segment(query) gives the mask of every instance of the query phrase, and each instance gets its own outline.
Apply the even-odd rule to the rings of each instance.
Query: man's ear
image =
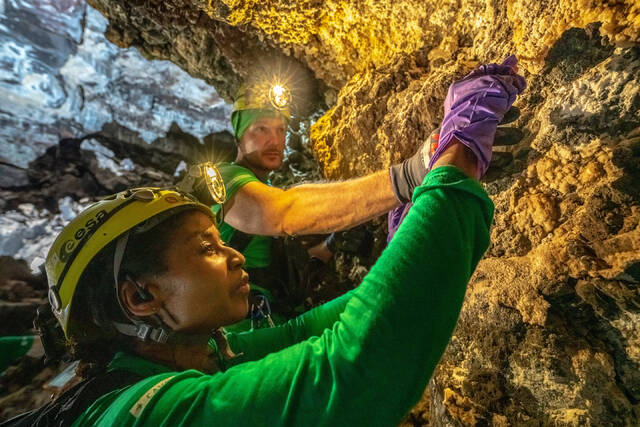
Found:
[[[135,316],[144,317],[153,315],[157,313],[159,302],[152,292],[146,288],[141,288],[129,280],[125,280],[119,287],[120,300],[127,311]]]

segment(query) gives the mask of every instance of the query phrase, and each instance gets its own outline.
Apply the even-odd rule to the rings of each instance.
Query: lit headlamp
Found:
[[[204,162],[206,163],[197,164],[190,167],[187,174],[175,187],[184,192],[193,194],[198,192],[202,189],[197,188],[204,183],[211,198],[215,203],[223,205],[226,200],[226,190],[220,173],[212,162]]]
[[[284,86],[280,84],[274,84],[269,90],[269,99],[273,107],[279,110],[283,110],[288,107],[288,106],[291,101],[291,94],[289,90]]]

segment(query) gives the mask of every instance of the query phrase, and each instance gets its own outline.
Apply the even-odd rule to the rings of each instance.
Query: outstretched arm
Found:
[[[291,235],[325,233],[353,227],[376,217],[396,207],[399,203],[394,194],[388,169],[364,177],[336,183],[305,184],[284,190],[268,186],[259,182],[251,182],[243,186],[226,206],[225,221],[235,228],[249,234],[272,235]]]
[[[241,414],[247,422],[274,425],[300,425],[311,419],[316,425],[393,425],[419,398],[449,339],[456,322],[468,281],[488,244],[488,234],[492,216],[491,202],[480,186],[452,168],[439,168],[432,172],[414,198],[415,204],[393,240],[364,281],[353,293],[338,321],[322,334],[257,361],[239,365],[213,377],[193,379],[177,386],[176,393],[185,393],[191,389],[215,390],[208,412],[212,418],[194,416],[193,420],[223,422]],[[193,402],[198,396],[192,393],[188,396]],[[371,405],[382,400],[385,405]]]

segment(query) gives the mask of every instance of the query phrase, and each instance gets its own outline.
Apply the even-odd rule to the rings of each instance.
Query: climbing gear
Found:
[[[277,112],[288,119],[290,116],[289,108],[291,103],[291,95],[289,90],[282,84],[269,84],[267,81],[259,84],[254,84],[243,86],[239,89],[234,104],[234,113],[239,111],[250,110],[268,110]]]
[[[193,196],[175,189],[145,187],[127,190],[107,197],[89,206],[68,224],[57,237],[48,253],[45,265],[49,287],[49,300],[54,314],[63,329],[66,339],[72,335],[74,325],[70,315],[74,296],[78,282],[88,264],[105,247],[131,231],[138,232],[151,229],[162,220],[175,213],[176,208],[191,208],[199,210],[209,216],[217,224],[221,221],[222,217],[216,217],[208,206],[201,204]],[[125,241],[122,245],[120,256],[124,254]]]
[[[249,312],[249,317],[251,321],[251,328],[256,329],[260,328],[263,321],[267,323],[268,327],[274,327],[275,325],[271,317],[271,308],[268,299],[265,295],[256,292],[251,294],[251,304]]]
[[[311,289],[318,285],[326,272],[324,268],[320,271],[315,258],[310,258],[307,251],[298,238],[288,237],[275,237],[270,239],[270,264],[264,267],[244,267],[249,275],[253,290],[257,290],[265,296],[273,313],[290,318],[300,313],[299,307],[303,307]],[[239,230],[235,230],[228,242],[229,246],[242,253],[248,246],[253,236]],[[265,290],[259,290],[259,285]],[[251,318],[251,312],[247,317]],[[365,241],[359,248],[364,246]]]
[[[219,216],[224,218],[224,203],[226,200],[226,189],[221,175],[217,167],[211,162],[203,162],[205,163],[196,164],[189,167],[183,179],[174,186],[181,191],[190,194],[194,196],[202,203],[209,206],[216,205],[220,205],[220,211],[218,211]]]
[[[211,202],[206,204],[218,204],[223,205],[226,200],[226,190],[220,173],[217,167],[211,162],[205,162],[190,166],[188,172],[182,180],[176,184],[176,188],[185,193],[192,194],[206,190],[208,194],[207,200]]]
[[[291,95],[289,90],[284,86],[280,84],[273,84],[269,90],[269,99],[273,107],[279,110],[284,110],[282,109],[287,108],[291,101]]]
[[[371,234],[367,232],[363,226],[359,226],[350,229],[332,233],[324,240],[327,247],[332,253],[341,252],[359,256],[362,257],[368,255],[371,251],[373,243]]]

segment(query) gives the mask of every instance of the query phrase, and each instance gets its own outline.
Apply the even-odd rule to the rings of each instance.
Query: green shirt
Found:
[[[260,181],[251,170],[233,163],[220,163],[216,165],[223,179],[226,191],[227,201],[231,200],[240,188],[249,182]],[[267,236],[263,236],[253,235],[246,248],[242,252],[246,260],[246,268],[260,268],[269,266],[271,262],[270,258],[271,238]],[[237,230],[225,222],[220,226],[219,231],[223,241],[229,243]],[[216,205],[211,209],[216,213],[220,209],[220,205]],[[269,185],[269,182],[264,183]]]
[[[453,167],[442,167],[430,172],[413,196],[414,205],[393,239],[358,288],[279,327],[253,331],[228,337],[232,350],[243,353],[243,362],[211,376],[194,370],[178,372],[144,370],[147,366],[130,367],[141,375],[152,375],[129,387],[109,393],[96,401],[74,424],[106,426],[173,425],[257,426],[304,425],[343,426],[397,425],[401,418],[419,399],[449,340],[459,314],[468,281],[489,243],[489,230],[493,215],[493,205],[482,187]]]

